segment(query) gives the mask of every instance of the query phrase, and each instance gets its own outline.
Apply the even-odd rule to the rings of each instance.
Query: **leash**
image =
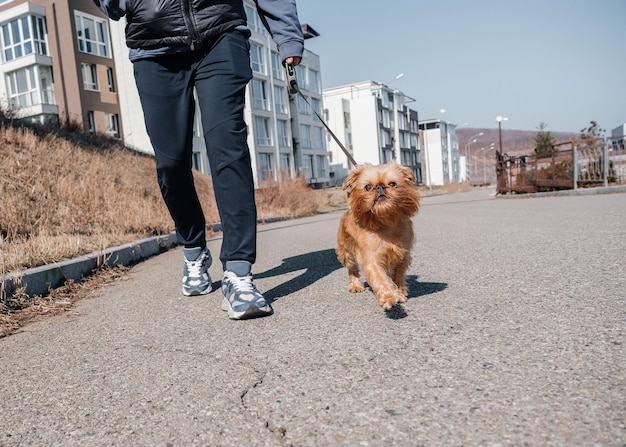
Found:
[[[300,91],[297,82],[295,67],[291,64],[287,64],[285,67],[287,78],[288,90],[290,94],[299,94],[323,125],[331,136],[342,150],[350,162],[356,167],[358,164],[353,157],[322,118],[309,102],[304,94]]]

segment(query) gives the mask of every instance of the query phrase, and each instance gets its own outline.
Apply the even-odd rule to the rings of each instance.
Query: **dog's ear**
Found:
[[[410,168],[403,166],[401,167],[402,173],[402,174],[405,180],[412,185],[416,185],[415,176],[413,172]]]
[[[343,189],[347,194],[349,196],[354,188],[354,186],[364,168],[361,164],[351,171],[343,183]]]

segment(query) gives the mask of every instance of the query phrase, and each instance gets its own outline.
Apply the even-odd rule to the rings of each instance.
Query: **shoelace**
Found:
[[[204,262],[207,256],[203,253],[194,261],[186,260],[187,267],[188,271],[188,277],[200,277],[202,274],[202,267]]]
[[[229,280],[232,284],[233,288],[239,292],[256,292],[255,288],[251,280],[252,279],[251,275],[247,275],[243,277],[239,277],[234,274],[229,275]]]

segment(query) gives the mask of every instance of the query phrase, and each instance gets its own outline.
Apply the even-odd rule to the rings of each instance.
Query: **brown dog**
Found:
[[[387,310],[400,303],[406,302],[407,298],[406,273],[411,261],[411,251],[414,239],[414,235],[411,218],[419,209],[420,197],[416,187],[415,176],[410,169],[394,162],[379,166],[359,165],[349,174],[343,184],[343,189],[347,191],[349,209],[342,216],[338,231],[336,251],[339,260],[349,271],[349,292],[360,292],[365,289],[359,275],[359,265],[363,271],[366,281],[372,289],[380,305]]]

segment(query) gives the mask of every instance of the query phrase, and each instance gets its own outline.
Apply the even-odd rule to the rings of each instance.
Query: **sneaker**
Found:
[[[183,295],[188,296],[201,295],[210,293],[212,289],[211,279],[208,273],[208,269],[212,262],[212,258],[208,248],[195,247],[193,248],[183,248],[184,260],[185,261],[183,270],[182,289]]]
[[[257,290],[252,281],[251,264],[246,261],[227,261],[222,284],[222,290],[224,297],[221,307],[223,311],[228,311],[229,318],[236,320],[254,318],[266,316],[273,314],[273,310],[271,306],[264,298],[261,293]]]

